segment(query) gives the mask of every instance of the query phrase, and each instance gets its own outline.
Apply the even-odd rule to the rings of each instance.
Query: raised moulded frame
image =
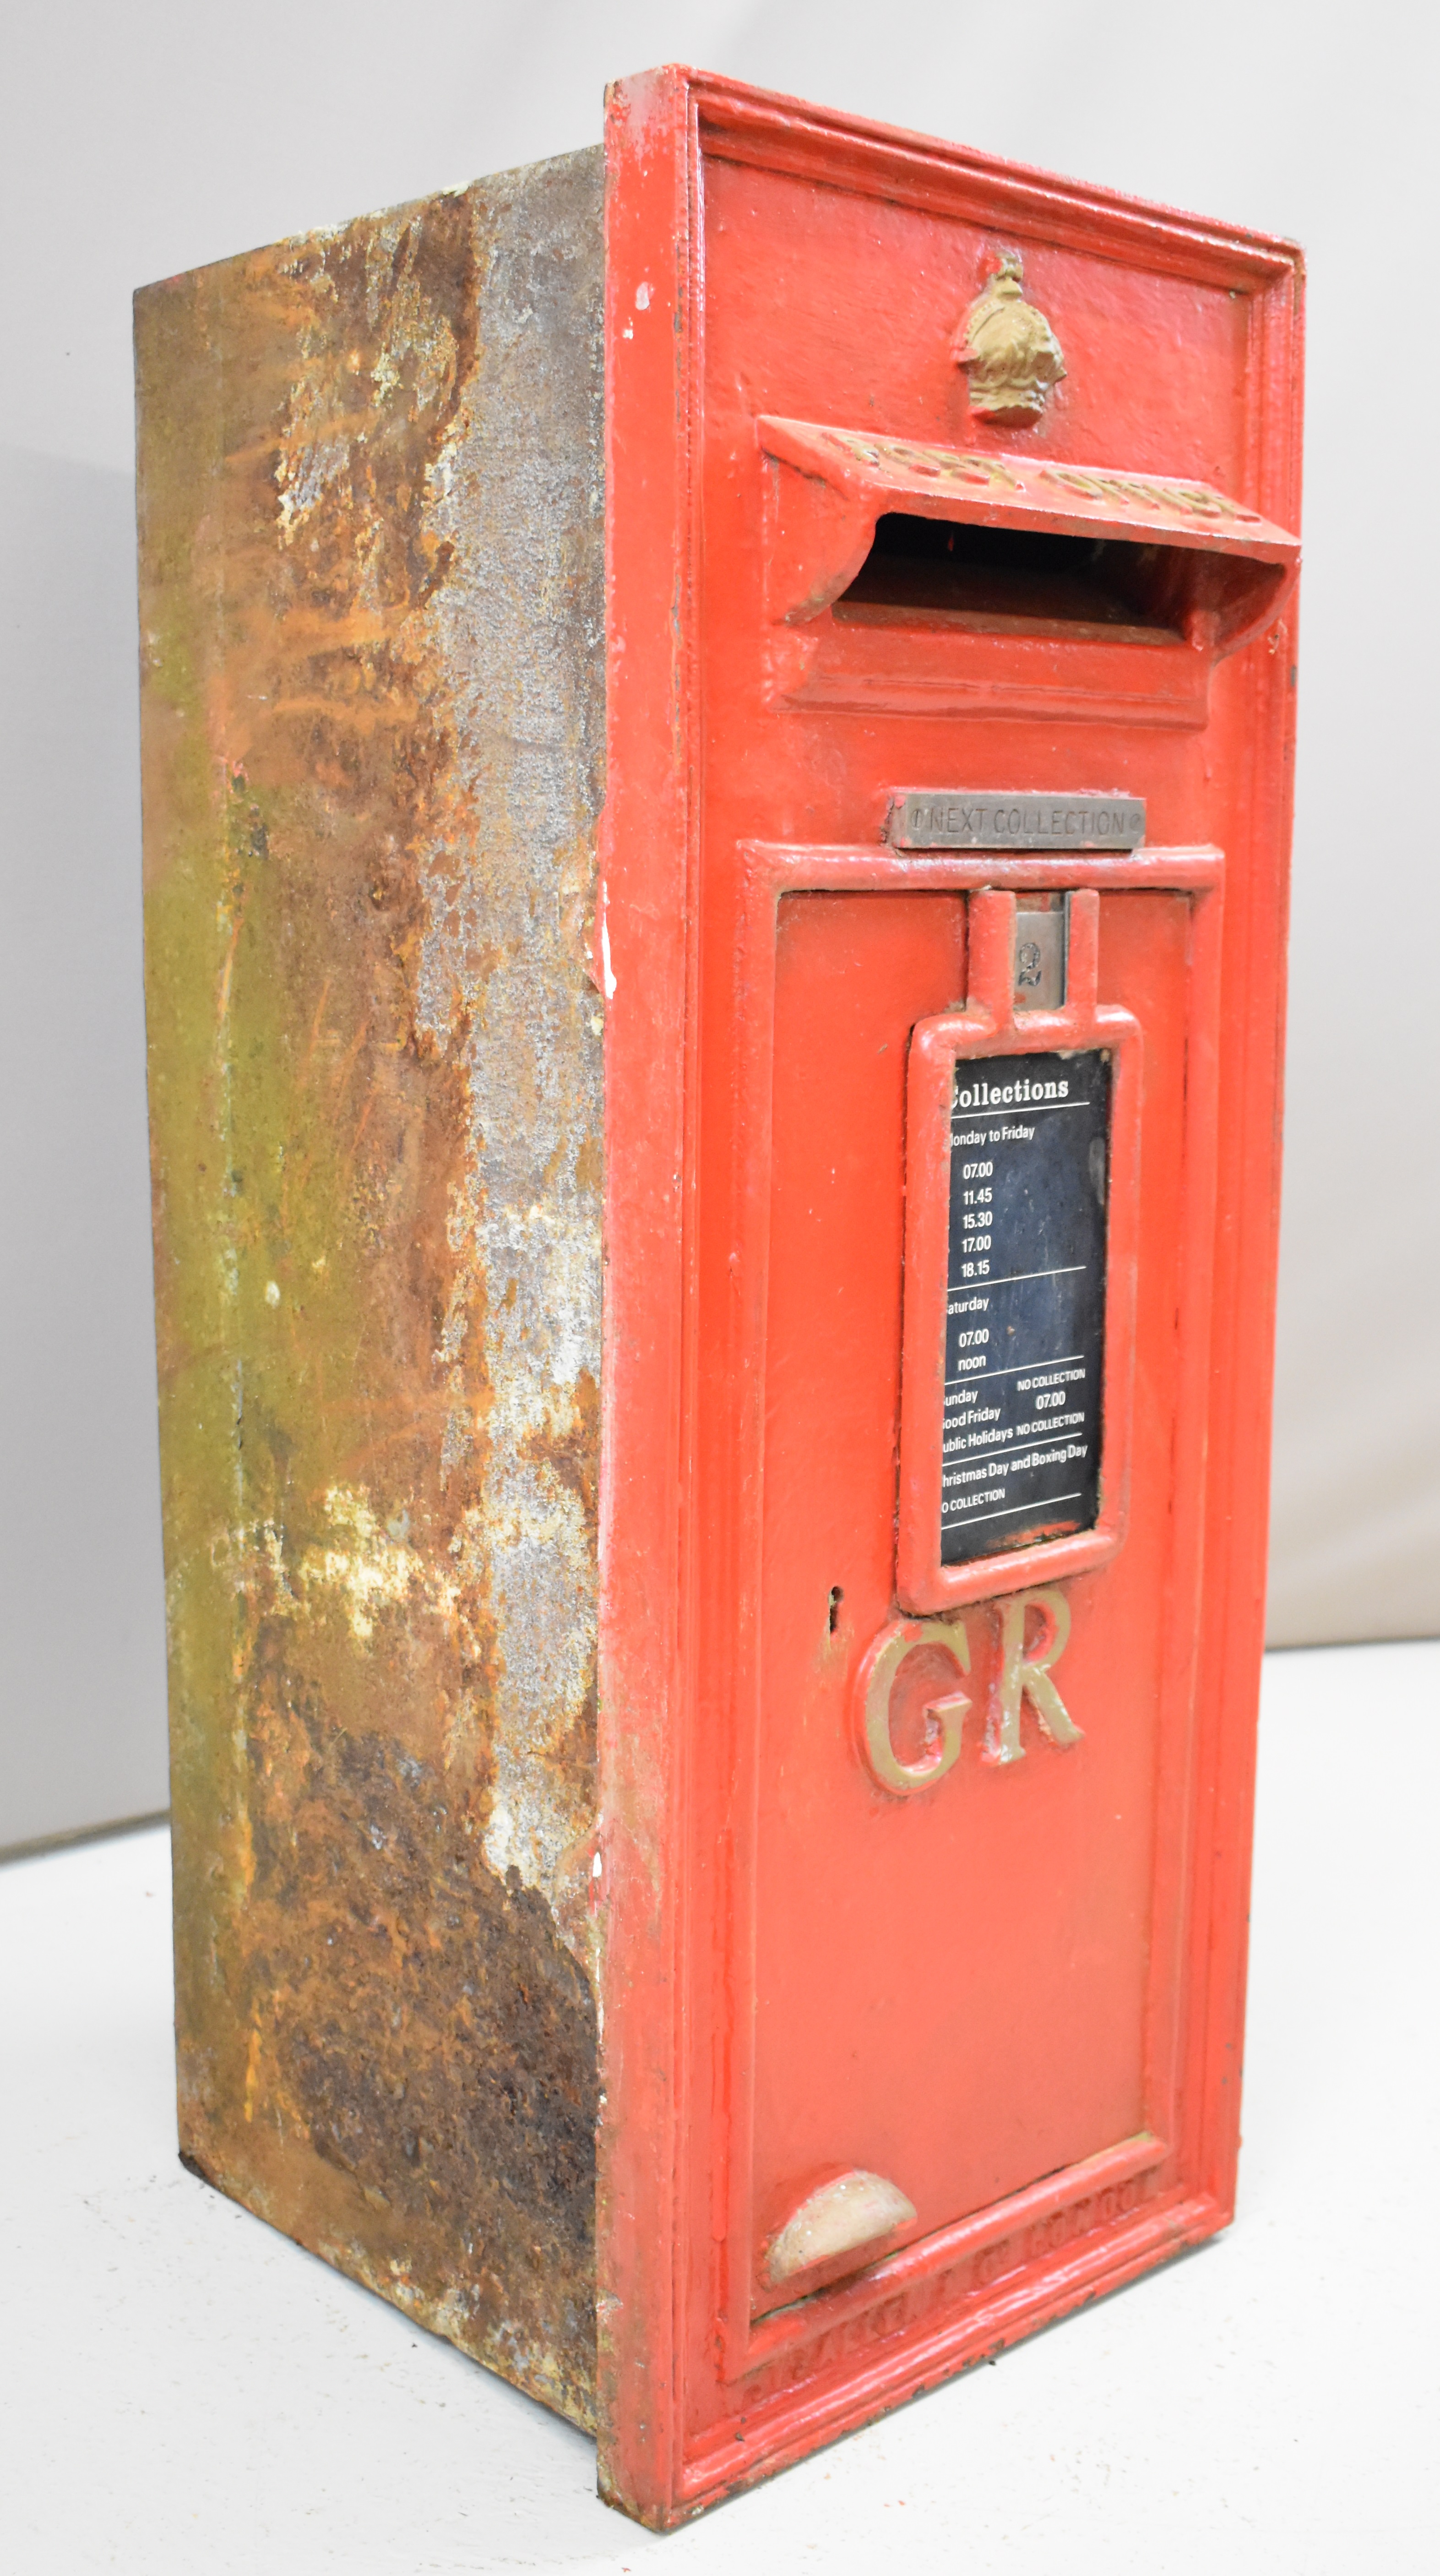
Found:
[[[983,889],[969,898],[969,994],[965,1011],[927,1017],[913,1031],[907,1075],[905,1274],[902,1334],[900,1467],[897,1536],[897,1597],[914,1612],[940,1611],[1090,1571],[1111,1558],[1123,1540],[1128,1493],[1137,1267],[1142,1039],[1132,1014],[1097,1002],[1099,894],[1089,886],[1070,893],[1066,1002],[1059,1010],[1014,1011],[1015,894]],[[963,1059],[1101,1049],[1113,1059],[1108,1163],[1099,1512],[1091,1528],[996,1551],[955,1566],[942,1563],[940,1526],[950,1197],[948,1184],[954,1068]]]
[[[1187,1608],[1198,1585],[1198,1519],[1203,1493],[1216,1157],[1217,1033],[1224,855],[1213,847],[1018,854],[744,843],[741,847],[731,986],[743,1155],[732,1176],[735,1293],[730,1483],[735,1566],[736,1681],[723,1878],[726,1929],[715,1970],[727,1991],[754,1992],[757,1964],[753,1869],[763,1717],[763,1510],[777,928],[788,895],[933,890],[969,898],[969,1002],[997,1004],[1009,963],[1008,922],[1017,892],[1091,893],[1095,922],[1100,894],[1152,891],[1186,896],[1191,906],[1184,1180],[1179,1267],[1174,1518],[1167,1597],[1174,1605],[1160,1761],[1167,1783],[1157,1813],[1154,1947],[1146,2000],[1146,2127],[1095,2155],[832,2280],[798,2285],[792,2302],[755,2302],[754,2067],[749,2029],[727,2047],[729,2109],[711,2186],[722,2380],[753,2402],[768,2373],[810,2355],[818,2371],[832,2367],[837,2347],[882,2312],[946,2369],[985,2349],[992,2318],[1046,2314],[1053,2272],[1073,2270],[1067,2234],[1091,2206],[1115,2207],[1117,2237],[1086,2260],[1086,2277],[1108,2284],[1155,2259],[1154,2247],[1189,2238],[1189,2204],[1171,2161],[1183,2152],[1176,1962],[1187,1865],[1182,1855],[1189,1772],[1195,1626]],[[1083,1568],[1058,1563],[1059,1548],[1095,1540],[1094,1532],[948,1572],[982,1577],[965,1599],[994,1599],[1023,1586],[1066,1579]],[[1096,961],[1076,960],[1072,911],[1070,972],[1074,1014],[1022,1014],[1022,1034],[1034,1051],[1053,1047],[1057,1018],[1071,1031],[1106,1026],[1093,1002]],[[1030,2265],[995,2294],[977,2296],[970,2269],[998,2245],[1030,2236],[1038,2249]],[[703,2488],[733,2435],[702,2444],[689,2475]],[[1019,1052],[996,1010],[985,1022],[984,1052]],[[973,952],[977,911],[992,943],[989,958]],[[949,2326],[935,2333],[934,2306],[959,2301]],[[1112,1021],[1125,1023],[1138,1053],[1138,1023],[1117,1008]],[[1138,1064],[1131,1094],[1137,1121],[1142,1107]],[[944,1268],[949,1192],[940,1222]],[[1090,1016],[1080,1016],[1080,991],[1091,994]]]
[[[705,575],[703,496],[706,194],[720,165],[859,198],[888,224],[896,207],[1095,260],[1097,276],[1134,274],[1226,295],[1237,334],[1234,491],[1276,525],[1293,525],[1299,504],[1302,269],[1292,246],[674,68],[621,84],[607,114],[607,784],[595,950],[606,1013],[606,1119],[626,1148],[607,1157],[599,1684],[604,2001],[598,2209],[598,2431],[602,2493],[651,2526],[668,2527],[1215,2233],[1234,2210],[1267,1473],[1285,873],[1294,731],[1292,619],[1231,666],[1234,745],[1203,799],[1160,791],[1151,727],[1203,722],[1204,708],[1087,684],[1057,696],[1054,670],[933,692],[924,673],[885,676],[880,694],[840,676],[831,703],[1043,718],[1108,717],[1128,728],[1074,771],[1088,786],[1130,775],[1168,831],[1224,838],[1228,880],[1221,940],[1219,851],[1175,847],[1075,859],[890,852],[886,881],[952,887],[1146,886],[1191,895],[1194,1065],[1212,1106],[1208,1173],[1187,1085],[1187,1168],[1202,1217],[1177,1280],[1178,1413],[1159,1725],[1157,1840],[1167,1894],[1150,1966],[1155,2116],[1171,2154],[1147,2181],[1065,2172],[983,2221],[1022,2232],[1013,2266],[993,2248],[956,2266],[932,2237],[750,2329],[749,2064],[734,2009],[753,1971],[748,1877],[755,1796],[750,1494],[719,1529],[700,1467],[715,1406],[702,1373],[716,1336],[702,1298],[701,1223],[764,1238],[753,1151],[714,1172],[703,1155],[702,1106],[720,1080],[754,1107],[755,1017],[766,1003],[765,912],[776,891],[865,883],[885,805],[816,813],[810,847],[772,848],[798,815],[715,826],[708,799],[705,637],[723,605]],[[744,1359],[763,1343],[763,1293],[740,1257],[722,1314],[724,1442],[756,1461]],[[744,1022],[701,1008],[706,971],[726,990],[741,911],[758,980]],[[912,782],[957,766],[937,738],[897,749],[895,770]],[[1003,737],[965,761],[965,776],[1020,776],[1020,751]],[[1227,1011],[1223,1082],[1214,1031]]]

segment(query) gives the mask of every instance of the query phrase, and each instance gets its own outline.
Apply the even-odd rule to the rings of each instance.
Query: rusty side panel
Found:
[[[603,750],[601,162],[589,152],[160,284],[138,298],[148,997],[173,1752],[181,2147],[220,2187],[581,2424],[592,2416],[595,2013],[588,1896],[594,1815],[594,1619],[602,1140],[601,1003],[586,973]]]

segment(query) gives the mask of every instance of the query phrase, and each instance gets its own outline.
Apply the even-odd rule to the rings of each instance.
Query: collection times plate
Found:
[[[1109,1055],[1093,1051],[960,1059],[956,1064],[951,1123],[949,1245],[941,1496],[941,1561],[949,1565],[1091,1527],[1098,1511],[1106,1240],[1105,1206],[1111,1076]]]

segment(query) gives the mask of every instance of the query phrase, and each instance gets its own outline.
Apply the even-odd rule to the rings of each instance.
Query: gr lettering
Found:
[[[965,1720],[972,1703],[958,1684],[971,1670],[970,1642],[964,1619],[897,1620],[875,1639],[857,1674],[855,1709],[860,1754],[876,1784],[894,1796],[910,1796],[936,1787],[959,1759]],[[998,1605],[998,1647],[981,1756],[988,1764],[1005,1765],[1023,1758],[1022,1721],[1026,1702],[1044,1734],[1056,1747],[1067,1748],[1084,1740],[1061,1698],[1053,1673],[1069,1639],[1071,1616],[1064,1593],[1049,1587],[1018,1594]],[[921,1719],[925,1742],[907,1755],[898,1751],[891,1725],[904,1702],[910,1702],[909,1720]],[[987,1472],[984,1468],[953,1472],[942,1480],[948,1485]],[[907,1676],[923,1677],[919,1689],[907,1689]],[[923,1664],[910,1664],[918,1650],[928,1658]]]

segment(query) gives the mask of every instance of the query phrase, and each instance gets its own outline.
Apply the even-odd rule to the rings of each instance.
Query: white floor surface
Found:
[[[10,2576],[115,2568],[145,2576],[372,2576],[511,2569],[687,2576],[1004,2571],[1004,2576],[1431,2576],[1440,2566],[1440,2429],[1436,2408],[1437,1849],[1440,1845],[1440,1643],[1310,1651],[1272,1657],[1266,1667],[1240,2215],[1229,2235],[666,2539],[643,2533],[597,2502],[589,2442],[188,2176],[176,2162],[171,2100],[168,1851],[159,1830],[16,1863],[0,1870],[0,2019],[5,2110],[0,2136],[4,2333],[0,2348],[0,2567]]]

